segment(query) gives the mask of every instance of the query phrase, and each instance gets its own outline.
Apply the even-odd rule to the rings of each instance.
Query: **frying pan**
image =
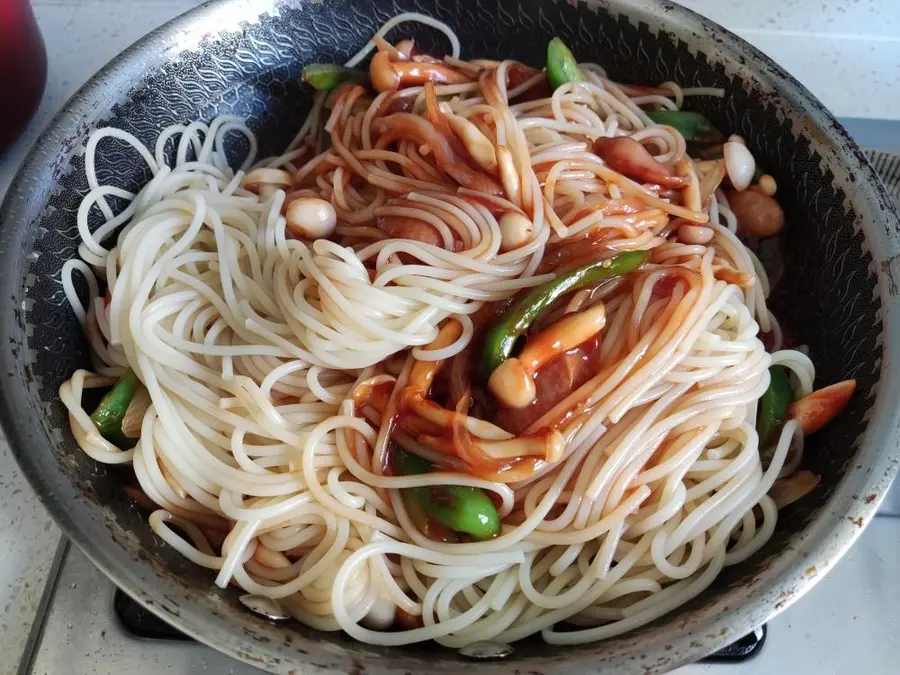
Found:
[[[60,526],[119,587],[180,630],[232,656],[275,673],[455,673],[464,668],[476,673],[655,673],[695,660],[744,635],[798,598],[828,571],[871,519],[898,466],[900,311],[897,298],[900,251],[896,212],[862,155],[833,117],[802,86],[757,50],[713,23],[673,4],[648,0],[496,0],[421,2],[414,0],[220,0],[187,13],[147,36],[105,67],[67,103],[29,155],[0,212],[0,287],[5,295],[0,321],[0,366],[6,375],[0,398],[0,419],[22,469]],[[261,153],[275,153],[290,141],[312,100],[298,78],[303,63],[345,61],[388,18],[408,9],[435,15],[456,29],[467,57],[514,58],[540,66],[548,39],[559,34],[581,59],[602,63],[615,81],[654,84],[672,79],[686,86],[723,86],[725,98],[693,98],[689,103],[721,128],[743,135],[759,162],[776,179],[789,222],[783,243],[786,272],[770,303],[796,341],[808,345],[822,384],[855,377],[859,387],[848,408],[836,421],[808,441],[804,464],[824,478],[818,490],[781,512],[775,536],[755,556],[724,571],[712,587],[684,607],[632,633],[600,643],[561,648],[526,639],[502,662],[466,662],[457,652],[428,645],[385,649],[357,643],[339,633],[321,633],[296,624],[271,624],[242,608],[233,589],[215,589],[209,572],[189,564],[158,540],[122,490],[129,480],[129,469],[98,466],[74,445],[56,390],[73,371],[88,364],[87,344],[59,283],[61,265],[77,253],[76,210],[87,190],[82,149],[91,130],[104,124],[122,128],[149,144],[164,126],[230,113],[246,116],[261,140]],[[113,145],[98,157],[98,177],[135,191],[148,179],[138,157]],[[430,29],[412,26],[411,34],[429,50],[444,48]]]

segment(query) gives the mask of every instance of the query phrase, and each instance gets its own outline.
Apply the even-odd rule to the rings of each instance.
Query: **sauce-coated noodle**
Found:
[[[757,334],[771,326],[764,270],[735,234],[735,220],[720,190],[697,211],[688,190],[662,190],[618,172],[592,152],[598,137],[630,135],[668,166],[682,166],[688,186],[694,169],[678,131],[651,123],[642,105],[677,108],[686,94],[715,95],[717,90],[687,91],[667,82],[655,93],[629,97],[596,66],[582,66],[585,80],[537,95],[545,77],[514,62],[463,62],[454,36],[451,56],[442,63],[466,82],[436,85],[439,113],[429,109],[428,92],[420,84],[375,96],[347,87],[317,99],[313,113],[285,155],[255,163],[255,138],[242,120],[228,117],[164,129],[152,149],[125,132],[103,128],[92,135],[85,154],[90,191],[78,212],[79,256],[63,269],[63,287],[91,342],[94,372],[78,371],[60,390],[78,445],[99,462],[131,462],[140,488],[157,507],[149,519],[152,530],[191,561],[215,571],[217,583],[277,598],[301,621],[320,630],[343,630],[366,643],[394,645],[432,639],[454,648],[484,638],[511,641],[539,632],[550,643],[570,644],[610,637],[651,621],[703,591],[724,566],[744,559],[764,544],[774,529],[777,510],[767,493],[790,455],[795,470],[803,437],[795,421],[785,424],[764,469],[755,425],[757,402],[768,386],[772,361],[792,370],[798,395],[810,393],[813,365],[800,351],[768,354]],[[637,249],[650,250],[650,262],[635,273],[577,292],[552,310],[556,318],[604,302],[606,323],[591,349],[592,370],[515,433],[557,429],[566,440],[559,461],[525,461],[511,474],[441,472],[403,476],[384,469],[391,431],[379,422],[384,409],[359,404],[361,391],[397,393],[413,377],[414,363],[439,363],[463,354],[482,328],[480,309],[552,279],[570,264]],[[448,484],[480,487],[492,496],[503,524],[499,536],[481,541],[435,541],[417,528],[399,489]],[[127,366],[139,376],[151,399],[133,449],[123,450],[101,436],[81,402],[85,389],[112,385]],[[154,175],[137,195],[98,182],[94,160],[112,140],[130,145]],[[332,238],[303,241],[290,235],[285,201],[319,196],[333,206],[338,225]],[[423,120],[436,114],[456,118],[453,128],[479,132],[491,148],[459,163],[460,141]],[[294,186],[256,193],[241,185],[248,170],[285,168]],[[499,220],[508,211],[526,215],[524,244],[505,249]],[[487,421],[470,418],[472,438],[507,440],[514,435]],[[679,222],[712,229],[708,244],[683,243],[675,234]],[[239,136],[251,152],[237,172],[228,166],[224,149]],[[443,326],[454,320],[461,326],[438,351],[428,349]],[[403,630],[387,631],[396,609],[414,620]],[[83,305],[72,282],[86,276],[90,297]],[[118,214],[109,206],[111,196],[130,204]]]

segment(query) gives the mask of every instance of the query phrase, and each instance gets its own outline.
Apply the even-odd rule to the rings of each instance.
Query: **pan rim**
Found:
[[[884,351],[877,395],[865,434],[859,441],[860,456],[871,459],[865,470],[851,470],[811,526],[791,541],[796,551],[782,555],[767,575],[767,589],[724,615],[707,606],[694,626],[664,641],[674,646],[665,667],[673,667],[708,654],[775,613],[776,598],[791,589],[782,609],[801,596],[833,565],[862,532],[856,522],[869,522],[900,464],[900,430],[893,418],[900,405],[900,374],[891,348],[900,330],[898,304],[890,289],[897,287],[900,247],[896,230],[897,217],[890,200],[868,163],[834,118],[805,88],[761,53],[724,29],[680,6],[648,0],[589,0],[586,4],[643,20],[663,8],[667,23],[698,36],[717,34],[721,51],[749,59],[754,70],[796,109],[803,110],[845,169],[857,177],[856,203],[865,205],[862,227],[875,262],[873,269],[884,312]],[[0,419],[16,459],[56,522],[104,573],[146,607],[194,638],[253,665],[286,673],[299,662],[311,673],[329,673],[339,666],[316,666],[314,655],[304,656],[293,647],[281,648],[244,637],[232,623],[223,630],[187,598],[181,603],[158,599],[160,577],[148,567],[131,569],[117,560],[112,551],[98,546],[92,522],[78,519],[84,509],[74,509],[27,450],[35,442],[52,442],[43,427],[35,426],[37,409],[22,397],[24,372],[14,337],[22,335],[25,264],[22,254],[38,225],[29,222],[35,204],[29,189],[41,175],[52,181],[52,158],[58,154],[60,144],[83,119],[95,116],[97,100],[110,81],[157,67],[199,40],[198,24],[215,25],[219,21],[233,28],[242,20],[253,22],[263,12],[277,13],[281,0],[213,0],[178,17],[147,35],[101,69],[66,103],[35,144],[9,190],[0,215],[0,257],[0,284],[11,291],[12,311],[3,312],[0,324],[6,339],[0,352],[0,364],[8,379],[0,394]],[[555,672],[589,672],[586,668],[602,666],[589,646],[569,650],[573,658],[562,664],[557,660],[528,660],[528,666],[553,668]],[[822,561],[813,577],[801,574],[808,563],[802,553]],[[349,668],[349,659],[323,651],[323,657]],[[370,674],[396,668],[366,663]],[[652,653],[664,646],[661,641],[642,645]],[[497,665],[484,665],[483,672],[505,671]],[[879,496],[870,502],[857,497],[870,493]],[[626,637],[600,644],[628,644]],[[434,663],[436,673],[451,666]],[[178,585],[168,581],[177,598]],[[297,662],[285,661],[292,653]]]

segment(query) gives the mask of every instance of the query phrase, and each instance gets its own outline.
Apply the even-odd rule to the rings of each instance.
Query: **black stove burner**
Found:
[[[120,622],[127,631],[136,637],[151,640],[164,640],[191,641],[191,638],[172,627],[140,605],[120,590],[116,589],[114,596],[114,611]]]
[[[151,640],[165,640],[190,641],[190,638],[172,627],[145,609],[120,590],[116,590],[114,598],[114,609],[116,615],[126,630],[136,637]],[[767,630],[764,625],[748,635],[703,660],[708,663],[736,663],[744,661],[758,654],[765,642]]]
[[[703,662],[710,663],[732,663],[744,661],[758,654],[766,641],[767,631],[766,625],[762,625],[751,633],[704,659]]]

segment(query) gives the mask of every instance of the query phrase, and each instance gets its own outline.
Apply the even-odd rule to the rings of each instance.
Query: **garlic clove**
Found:
[[[711,242],[714,237],[714,232],[711,228],[700,225],[689,224],[685,223],[680,226],[677,232],[679,240],[686,244],[693,245],[705,245]]]
[[[506,252],[520,248],[529,242],[532,237],[533,224],[531,220],[521,213],[511,211],[503,214],[498,222],[500,228],[501,238],[501,251]]]
[[[752,182],[756,167],[755,160],[751,152],[744,144],[730,141],[724,144],[723,152],[727,174],[735,190],[740,191],[746,190]]]
[[[476,162],[487,171],[492,172],[497,168],[497,156],[494,146],[475,124],[462,117],[452,114],[447,116],[450,127]]]
[[[310,240],[330,237],[336,227],[336,213],[334,207],[328,202],[322,199],[308,197],[295,199],[288,204],[285,215],[288,230],[297,237]]]
[[[372,630],[385,631],[391,628],[394,623],[396,612],[396,608],[393,602],[386,598],[379,596],[375,601],[366,615],[361,621],[362,625]]]

